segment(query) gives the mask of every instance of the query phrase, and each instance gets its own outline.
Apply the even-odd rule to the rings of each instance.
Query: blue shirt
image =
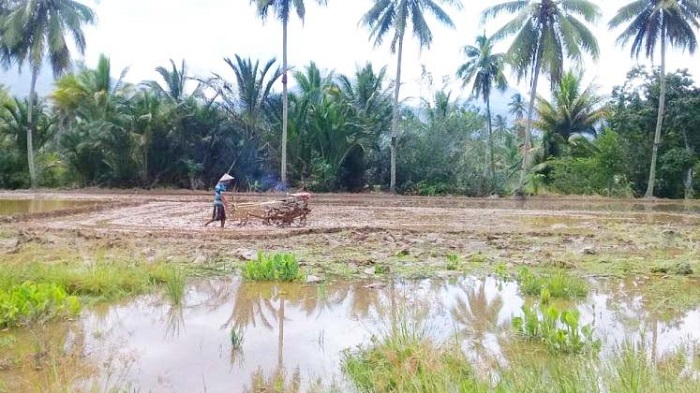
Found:
[[[217,184],[214,189],[215,193],[214,200],[214,205],[217,206],[221,206],[223,205],[222,198],[222,192],[226,191],[226,187],[225,185],[221,183],[217,183]]]

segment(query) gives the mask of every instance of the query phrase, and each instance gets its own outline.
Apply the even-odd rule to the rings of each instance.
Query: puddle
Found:
[[[512,339],[511,319],[519,314],[525,300],[519,295],[516,283],[487,278],[461,278],[382,282],[336,282],[317,285],[242,282],[235,278],[197,281],[189,285],[183,307],[172,307],[157,296],[142,297],[132,302],[84,311],[80,321],[48,327],[47,341],[59,346],[59,352],[70,359],[77,359],[73,376],[74,386],[83,387],[85,378],[98,378],[99,391],[115,387],[149,391],[189,392],[206,391],[256,391],[275,382],[274,375],[284,375],[286,391],[306,391],[317,385],[340,387],[340,391],[348,391],[340,366],[343,351],[369,342],[371,336],[386,330],[393,319],[419,316],[430,333],[439,340],[449,339],[457,333],[468,356],[477,364],[484,365],[499,359]],[[591,282],[592,290],[587,299],[571,306],[580,309],[582,323],[592,323],[603,344],[601,356],[608,356],[624,339],[643,340],[654,356],[661,356],[691,342],[700,341],[700,310],[678,311],[663,317],[647,309],[637,280]],[[4,381],[7,391],[17,391],[29,381],[38,381],[28,386],[43,386],[41,379],[51,378],[33,369],[0,371],[0,381]],[[25,332],[15,335],[18,343],[28,338],[28,347],[36,347],[41,334]],[[231,330],[240,333],[243,338],[240,350],[232,348]]]
[[[57,200],[46,199],[0,199],[0,216],[8,216],[43,213],[52,212],[60,210],[74,209],[79,208],[97,205],[99,202],[91,201]]]

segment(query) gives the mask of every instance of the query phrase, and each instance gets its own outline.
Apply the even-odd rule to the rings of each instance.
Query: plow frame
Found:
[[[263,225],[275,225],[279,227],[286,227],[290,226],[296,222],[301,227],[306,225],[307,221],[307,216],[311,211],[308,205],[310,195],[307,193],[299,193],[295,194],[288,194],[284,199],[271,200],[260,202],[245,202],[237,203],[234,198],[228,207],[231,211],[231,219],[239,221],[237,226],[244,226],[253,218],[260,219]]]

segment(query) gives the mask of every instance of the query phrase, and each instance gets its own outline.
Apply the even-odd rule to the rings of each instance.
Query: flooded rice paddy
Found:
[[[352,390],[340,367],[344,352],[366,344],[396,323],[420,324],[435,340],[444,341],[456,338],[467,356],[482,373],[507,360],[504,355],[517,341],[511,326],[512,317],[522,315],[521,306],[532,302],[519,294],[518,284],[491,277],[464,277],[445,279],[370,281],[338,281],[316,284],[251,283],[235,278],[198,280],[188,285],[183,303],[177,307],[157,295],[144,296],[126,303],[87,309],[78,321],[45,325],[28,331],[0,332],[0,342],[12,340],[37,362],[49,362],[49,367],[29,367],[0,372],[0,379],[8,392],[21,391],[19,387],[42,386],[51,378],[51,361],[75,372],[69,380],[74,388],[107,390],[113,388],[170,392],[223,391],[257,391],[282,375],[289,390],[307,391],[313,388]],[[609,356],[625,340],[644,343],[652,358],[659,358],[684,346],[694,351],[700,339],[700,308],[682,311],[650,309],[640,288],[648,284],[645,278],[590,281],[591,291],[586,300],[557,304],[579,309],[582,324],[592,324],[602,344],[601,357]],[[12,362],[10,354],[0,355],[0,364]],[[686,285],[699,285],[690,279]]]
[[[0,199],[0,217],[54,212],[56,211],[80,208],[94,206],[99,203],[92,201],[62,200],[58,199]]]

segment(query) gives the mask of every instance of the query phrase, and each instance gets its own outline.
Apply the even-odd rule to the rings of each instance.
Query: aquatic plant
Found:
[[[586,282],[579,278],[571,276],[563,272],[559,272],[551,275],[536,275],[526,268],[521,268],[518,274],[517,279],[521,292],[526,295],[539,297],[545,289],[549,292],[550,297],[555,298],[564,298],[562,299],[585,297],[588,293],[589,288]]]
[[[267,255],[258,251],[257,259],[246,263],[243,267],[242,272],[244,278],[248,280],[259,281],[294,281],[303,277],[298,263],[294,255],[285,253],[280,253],[272,255]]]
[[[546,307],[542,306],[540,310],[534,307],[522,306],[523,317],[515,317],[512,322],[513,327],[519,335],[527,339],[542,342],[550,352],[555,353],[577,354],[582,353],[593,353],[598,351],[601,344],[600,340],[595,338],[592,325],[580,325],[580,314],[577,309],[560,311],[553,306]]]
[[[447,256],[447,260],[446,269],[449,270],[457,270],[461,262],[459,255],[455,254],[448,254]]]
[[[26,282],[7,290],[0,290],[0,329],[26,325],[58,318],[67,318],[78,314],[80,310],[80,303],[77,297],[68,295],[62,287],[52,284]]]

